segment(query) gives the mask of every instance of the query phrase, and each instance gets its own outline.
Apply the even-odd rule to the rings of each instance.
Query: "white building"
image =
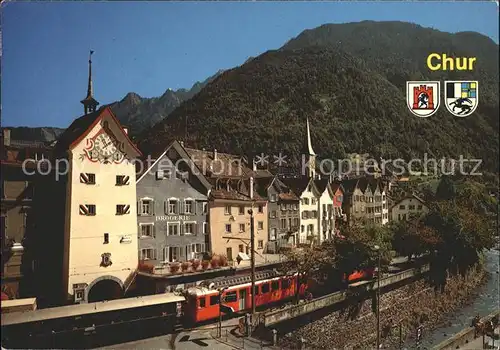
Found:
[[[85,115],[75,120],[60,137],[56,145],[56,156],[67,159],[69,166],[66,183],[66,190],[64,235],[63,280],[64,294],[69,301],[78,302],[97,301],[121,297],[128,284],[132,280],[138,265],[138,244],[136,190],[136,173],[134,160],[141,154],[129,138],[126,131],[119,123],[109,107],[96,110],[98,103],[92,96],[91,63],[89,59],[89,83],[87,96],[83,101]]]
[[[318,201],[318,213],[321,213],[318,217],[319,239],[320,244],[325,240],[333,238],[335,227],[335,214],[333,208],[333,197],[331,188],[327,179],[319,179],[314,181],[319,194]]]
[[[428,208],[425,203],[422,199],[413,194],[413,195],[397,200],[391,208],[390,212],[390,216],[392,221],[404,221],[408,220],[412,217],[421,217],[427,213],[428,213]]]

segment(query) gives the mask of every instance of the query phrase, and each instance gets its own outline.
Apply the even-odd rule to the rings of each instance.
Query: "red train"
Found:
[[[186,301],[183,307],[183,312],[184,320],[189,324],[194,324],[205,321],[215,319],[219,317],[219,290],[223,290],[222,295],[223,304],[232,308],[236,314],[251,309],[251,283],[249,274],[244,276],[226,277],[205,282],[196,287],[189,288],[184,294]],[[257,308],[269,307],[292,299],[296,296],[297,286],[299,284],[299,296],[308,298],[312,296],[309,292],[308,288],[311,282],[304,280],[297,274],[293,276],[283,276],[274,271],[265,271],[256,274],[255,293],[255,302]],[[362,279],[373,277],[374,269],[357,271],[347,277],[349,282],[353,282]],[[300,278],[300,284],[296,283],[298,278]]]

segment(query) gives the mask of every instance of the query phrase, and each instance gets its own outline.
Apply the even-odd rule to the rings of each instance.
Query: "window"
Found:
[[[167,214],[176,214],[177,212],[177,200],[173,199],[170,199],[168,202],[168,209]]]
[[[208,234],[209,232],[209,227],[207,222],[204,222],[203,225],[203,232],[204,234]]]
[[[193,202],[191,200],[187,200],[185,203],[185,207],[184,210],[185,214],[193,214]]]
[[[225,215],[231,215],[231,207],[230,205],[226,205],[225,208]]]
[[[259,240],[258,243],[258,249],[263,249],[263,240]]]
[[[400,210],[404,210],[405,209],[405,205],[400,205],[399,208]]]
[[[240,244],[239,247],[239,252],[242,253],[244,252],[244,248],[243,244]]]
[[[257,229],[259,230],[263,230],[264,229],[264,225],[263,221],[258,221]]]
[[[158,170],[156,173],[156,179],[158,180],[169,179],[171,176],[171,169],[166,169],[162,170]]]
[[[283,211],[287,210],[286,209],[286,205],[282,203],[280,206],[280,210]]]
[[[183,173],[179,172],[181,171],[176,171],[176,179],[183,179]]]
[[[108,244],[109,242],[109,233],[104,233],[104,240],[103,244]]]
[[[418,210],[422,210],[422,205],[419,205],[417,206]]]
[[[167,231],[169,236],[179,235],[179,225],[177,224],[171,224],[169,223],[167,227]]]
[[[210,305],[215,305],[219,304],[219,296],[217,295],[213,295],[215,296],[210,296]]]
[[[91,173],[81,173],[80,176],[80,182],[85,184],[92,185],[96,184],[96,179],[95,174]]]
[[[286,219],[282,219],[280,220],[281,222],[281,229],[285,229],[286,227]]]
[[[415,210],[415,205],[409,205],[409,210]]]
[[[239,231],[240,233],[245,232],[245,224],[239,224]]]
[[[84,291],[80,289],[79,290],[75,290],[75,302],[83,301],[84,299]]]
[[[116,215],[125,215],[130,213],[130,205],[120,204],[118,205],[116,205]]]
[[[80,215],[91,216],[95,216],[96,214],[96,205],[90,204],[86,204],[84,205],[80,205],[79,208]]]
[[[291,229],[292,225],[292,218],[289,218],[288,221],[288,228]]]
[[[192,252],[197,253],[203,253],[205,250],[205,244],[203,243],[198,243],[196,244],[192,244],[191,247]]]
[[[191,234],[196,233],[195,228],[195,223],[184,223],[185,227],[184,234]]]
[[[227,233],[231,233],[231,224],[226,224],[225,227],[225,229]]]
[[[117,175],[116,178],[116,185],[119,186],[129,185],[129,176],[121,175]]]
[[[202,297],[200,297],[199,300],[199,306],[200,308],[204,308],[206,304],[206,297],[204,296]]]
[[[207,214],[208,212],[208,204],[207,202],[203,202],[202,204],[203,208],[202,210],[203,214]]]
[[[244,215],[245,213],[245,207],[243,206],[239,206],[239,215]]]
[[[263,213],[263,207],[264,206],[260,205],[258,207],[258,213]]]
[[[271,210],[270,217],[272,218],[276,218],[277,213],[274,209],[272,212]]]
[[[314,205],[317,203],[317,199],[313,197],[312,199],[311,197],[311,204]]]
[[[294,227],[298,228],[299,224],[299,218],[294,218]]]
[[[153,215],[153,204],[154,204],[153,200],[146,199],[142,199],[144,200],[141,200],[141,205],[140,214],[143,215]]]
[[[153,232],[154,226],[155,225],[151,223],[149,224],[140,224],[140,229],[141,237],[152,237],[154,236]]]
[[[281,289],[288,289],[290,287],[291,283],[292,282],[288,279],[283,279],[281,282]]]
[[[316,210],[315,210],[313,211],[312,212],[312,218],[317,218],[318,216],[318,214]]]
[[[262,294],[268,293],[270,290],[270,288],[269,283],[265,283],[261,285]]]
[[[277,229],[276,228],[272,228],[271,231],[270,238],[271,240],[275,240],[276,238]]]
[[[301,232],[304,232],[305,228],[305,226],[303,225],[301,225]]]
[[[271,289],[273,292],[279,290],[279,281],[272,281],[271,284]]]
[[[184,250],[185,247],[165,247],[163,250],[163,261],[166,262],[173,262],[177,261],[182,257]]]
[[[299,207],[298,204],[294,204],[293,206],[295,211],[297,211]]]
[[[309,199],[308,198],[304,198],[303,200],[305,205],[309,205]]]
[[[272,194],[270,197],[270,201],[272,202],[276,202],[277,198],[276,194]]]
[[[230,291],[232,292],[228,292],[223,296],[225,301],[226,302],[236,302],[237,300],[237,292],[235,291]]]
[[[152,248],[144,248],[146,249],[141,249],[141,260],[154,260],[155,258],[155,250]]]

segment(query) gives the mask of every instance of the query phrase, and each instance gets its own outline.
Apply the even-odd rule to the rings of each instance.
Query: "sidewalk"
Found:
[[[497,327],[495,330],[496,339],[494,341],[491,337],[485,336],[485,345],[489,345],[490,347],[489,348],[485,347],[484,349],[495,349],[499,349],[500,345],[500,328]],[[458,349],[469,350],[483,349],[483,337],[481,336],[466,344]],[[493,348],[493,344],[494,344],[494,348]]]

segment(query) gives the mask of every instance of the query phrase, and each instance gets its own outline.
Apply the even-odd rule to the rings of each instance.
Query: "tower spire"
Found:
[[[309,173],[307,175],[311,178],[315,178],[316,172],[315,174],[316,166],[316,155],[312,147],[311,135],[310,131],[309,122],[308,116],[306,119],[307,139],[308,164],[307,168],[308,172]]]
[[[91,57],[94,52],[93,50],[90,50],[89,57],[89,68],[88,81],[87,96],[81,102],[84,106],[84,113],[87,114],[95,111],[99,103],[98,101],[94,99],[93,94],[92,72],[92,62]]]

